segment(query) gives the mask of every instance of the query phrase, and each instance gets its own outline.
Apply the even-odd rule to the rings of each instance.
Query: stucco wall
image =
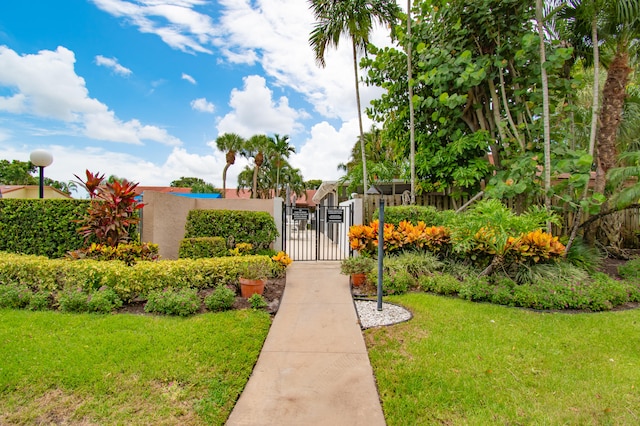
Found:
[[[143,195],[143,201],[145,205],[142,211],[142,241],[155,243],[159,245],[159,253],[162,259],[177,259],[180,242],[184,237],[186,220],[189,211],[195,209],[264,211],[273,216],[279,231],[281,229],[282,215],[282,198],[264,200],[256,199],[202,199],[183,197],[161,192],[145,191]],[[274,249],[279,250],[282,245],[279,237],[274,244]]]

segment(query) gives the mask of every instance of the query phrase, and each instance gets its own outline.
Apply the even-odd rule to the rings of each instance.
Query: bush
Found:
[[[80,313],[89,312],[88,293],[83,292],[81,288],[77,288],[75,289],[70,289],[63,291],[58,294],[57,300],[60,310],[64,312]]]
[[[423,291],[432,292],[445,295],[454,295],[458,293],[462,283],[455,277],[449,274],[436,274],[434,275],[421,275],[418,280],[418,285]]]
[[[268,305],[264,297],[258,293],[254,293],[252,296],[247,299],[252,309],[256,310],[266,308]]]
[[[211,294],[205,297],[204,302],[208,310],[213,311],[221,311],[230,309],[232,307],[235,300],[236,293],[228,287],[221,285],[216,288]]]
[[[32,311],[42,311],[51,309],[52,296],[51,292],[45,291],[39,291],[32,294],[29,304],[27,308]]]
[[[102,261],[110,261],[115,260],[124,262],[127,266],[131,266],[139,261],[155,261],[159,259],[158,250],[158,245],[153,243],[139,243],[122,243],[117,246],[111,246],[103,244],[92,243],[89,247],[69,252],[67,257],[73,260],[88,259],[92,259]]]
[[[197,293],[197,290],[188,288],[176,289],[169,288],[161,291],[153,291],[148,295],[147,302],[144,307],[145,312],[150,313],[156,313],[169,315],[188,316],[197,312],[200,307],[200,300]]]
[[[28,306],[31,300],[32,294],[27,286],[19,284],[10,284],[8,285],[0,285],[0,308],[22,309]]]
[[[390,223],[396,225],[405,220],[416,226],[419,222],[424,222],[427,226],[441,225],[440,218],[441,213],[434,206],[424,206],[411,205],[407,206],[390,206],[385,208],[385,223]],[[377,208],[374,212],[373,217],[378,217],[378,211]]]
[[[397,295],[406,293],[409,289],[415,286],[415,280],[413,276],[406,271],[397,271],[397,272],[390,274],[384,276],[382,286],[383,284],[383,293],[387,295],[391,295],[393,294]]]
[[[202,258],[227,256],[229,254],[227,249],[226,240],[222,237],[196,237],[192,238],[185,238],[181,241],[178,258],[188,258],[195,259]]]
[[[230,210],[190,210],[185,227],[185,238],[202,237],[222,237],[232,246],[238,243],[249,243],[253,244],[255,251],[269,247],[279,234],[273,218],[267,212],[261,212]]]
[[[635,258],[618,267],[618,271],[621,276],[626,279],[636,281],[640,280],[640,258]]]
[[[122,307],[123,303],[114,290],[106,287],[103,287],[92,293],[88,301],[88,309],[90,312],[105,313],[110,313]]]
[[[82,218],[89,205],[89,200],[55,199],[36,200],[32,199],[0,199],[0,251],[46,256],[50,258],[61,258],[67,253],[83,246],[83,237],[77,233],[77,225],[74,221]]]
[[[102,262],[91,260],[70,261],[63,259],[49,259],[42,257],[0,253],[0,281],[9,284],[23,284],[34,290],[60,291],[65,288],[83,288],[87,294],[104,286],[111,288],[116,292],[119,298],[126,302],[151,291],[166,288],[195,288],[199,289],[214,288],[220,285],[236,285],[240,270],[245,267],[256,269],[266,269],[271,273],[274,262],[268,256],[243,256],[239,258],[226,257],[197,259],[161,260],[157,262],[140,262],[130,267],[119,261]]]

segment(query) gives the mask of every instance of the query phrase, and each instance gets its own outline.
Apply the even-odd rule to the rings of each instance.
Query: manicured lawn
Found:
[[[415,316],[410,322],[364,332],[376,377],[388,425],[424,425],[428,424],[483,425],[487,424],[582,425],[640,425],[640,310],[582,314],[544,313],[487,304],[482,304],[422,293],[387,298],[410,309]]]
[[[65,314],[57,312],[33,312],[14,310],[0,310],[0,424],[172,424],[191,425],[224,423],[250,375],[270,326],[268,313],[248,310],[199,315],[187,318],[130,315]]]

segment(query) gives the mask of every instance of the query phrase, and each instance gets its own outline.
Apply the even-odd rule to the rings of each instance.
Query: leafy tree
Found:
[[[311,179],[313,180],[308,180],[304,182],[304,186],[306,189],[310,189],[313,190],[318,188],[323,182],[323,180],[319,179]]]
[[[223,197],[226,196],[226,178],[229,167],[235,163],[236,157],[236,153],[241,150],[246,141],[243,138],[234,133],[226,133],[216,138],[216,145],[218,149],[226,153],[226,164],[223,170],[223,192],[222,190]]]
[[[399,13],[399,9],[395,1],[379,0],[344,0],[340,1],[310,0],[311,6],[316,22],[310,36],[309,42],[314,51],[317,63],[321,66],[325,66],[325,54],[327,47],[333,46],[337,47],[342,35],[349,35],[352,45],[358,120],[359,125],[360,139],[364,138],[359,87],[357,55],[358,51],[366,53],[370,35],[373,28],[373,23],[377,22],[382,25],[393,26]],[[361,145],[363,188],[367,188],[368,182],[364,144]]]
[[[33,185],[38,184],[38,180],[30,174],[36,172],[37,167],[30,162],[24,162],[17,160],[10,161],[3,159],[0,162],[0,184],[9,185]]]
[[[220,193],[220,191],[215,188],[213,184],[204,181],[203,179],[195,177],[181,177],[180,179],[172,181],[170,185],[172,187],[178,187],[191,188],[192,193]]]
[[[0,162],[0,184],[9,185],[39,185],[39,179],[31,174],[39,172],[38,171],[37,167],[30,162],[24,162],[17,160],[10,161],[3,159]],[[61,182],[45,177],[44,182],[45,186],[50,186],[70,195],[72,191],[76,189],[76,185],[73,181],[65,182]]]

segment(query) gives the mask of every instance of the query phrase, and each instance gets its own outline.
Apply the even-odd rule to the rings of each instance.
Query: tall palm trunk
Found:
[[[600,127],[597,139],[597,165],[595,187],[596,192],[604,193],[606,184],[606,174],[610,168],[615,166],[617,157],[616,137],[622,116],[626,94],[626,89],[631,71],[629,64],[629,56],[626,46],[619,45],[609,68],[603,91],[603,102],[600,117]]]
[[[407,9],[407,37],[408,41],[407,46],[407,58],[408,80],[409,107],[410,115],[410,167],[411,179],[410,202],[411,206],[415,204],[416,175],[415,168],[415,126],[414,117],[413,94],[413,89],[411,81],[412,79],[412,57],[411,22],[411,0],[408,0]]]
[[[227,172],[230,166],[234,164],[235,164],[235,154],[236,154],[234,150],[229,150],[226,155],[226,164],[223,170],[222,178],[223,180],[223,195],[222,193],[223,198],[226,198],[226,180]]]
[[[544,40],[543,19],[542,0],[536,0],[536,18],[540,41],[540,62],[543,97],[543,118],[544,140],[544,174],[545,196],[545,206],[548,212],[551,210],[550,185],[551,180],[550,141],[550,129],[549,98],[548,79],[545,66],[546,58],[546,54]],[[547,221],[547,232],[551,234],[551,224]]]
[[[364,135],[362,118],[360,96],[358,76],[357,53],[355,39],[352,38],[352,45],[353,59],[355,78],[355,82],[357,109],[360,137],[360,143],[362,160],[363,174],[363,197],[365,206],[366,206],[367,196],[368,177],[367,172],[366,155],[364,139]]]

